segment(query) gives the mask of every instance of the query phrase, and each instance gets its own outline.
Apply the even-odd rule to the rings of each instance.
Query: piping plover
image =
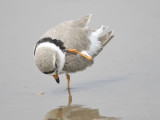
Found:
[[[95,30],[93,30],[87,27],[87,26],[90,21],[91,15],[89,14],[77,20],[66,21],[59,24],[53,28],[49,30],[44,34],[42,36],[38,42],[37,43],[34,50],[34,56],[35,62],[38,68],[42,73],[53,76],[55,79],[57,83],[60,83],[58,75],[61,74],[65,73],[68,81],[67,89],[69,86],[70,78],[69,73],[73,73],[79,71],[81,71],[92,65],[94,61],[94,58],[101,52],[104,47],[114,36],[112,31],[106,32],[105,34],[106,28],[106,27],[102,25],[101,27]]]

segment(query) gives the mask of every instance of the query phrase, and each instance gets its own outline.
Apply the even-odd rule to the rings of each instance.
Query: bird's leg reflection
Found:
[[[71,93],[69,88],[67,89],[68,91],[68,106],[70,106],[72,102],[72,98]],[[59,108],[57,113],[56,116],[58,118],[62,119],[63,114],[62,113],[62,108]]]
[[[72,98],[71,93],[69,88],[67,89],[68,91],[68,106],[70,106],[72,102]]]

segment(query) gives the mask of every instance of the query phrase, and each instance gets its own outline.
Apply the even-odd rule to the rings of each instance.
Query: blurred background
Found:
[[[37,119],[41,120],[46,119],[52,119],[46,117],[49,111],[55,111],[60,108],[62,112],[64,108],[73,105],[77,107],[79,113],[86,109],[92,113],[88,112],[88,115],[97,117],[91,119],[98,119],[115,120],[119,119],[126,120],[155,120],[159,119],[160,103],[160,51],[160,38],[159,34],[160,18],[160,10],[159,6],[160,2],[157,0],[137,0],[131,1],[123,0],[119,1],[115,0],[46,0],[0,0],[0,119],[4,119],[6,120],[13,119],[18,120],[22,119],[27,120]],[[89,26],[94,29],[102,25],[109,26],[109,29],[114,31],[115,36],[95,60],[94,65],[86,70],[75,74],[71,74],[71,89],[72,103],[68,104],[69,101],[67,88],[67,81],[64,74],[60,76],[61,83],[58,85],[52,77],[42,74],[35,66],[33,55],[33,50],[36,43],[44,32],[61,22],[68,20],[78,19],[91,12],[92,16]],[[55,119],[63,118],[66,119],[71,119],[73,115],[72,110],[69,110],[68,117],[62,115],[63,112],[59,113]],[[45,92],[44,96],[35,94],[43,90]],[[74,120],[79,119],[75,117]]]

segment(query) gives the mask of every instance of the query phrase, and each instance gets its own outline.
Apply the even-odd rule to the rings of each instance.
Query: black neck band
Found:
[[[35,55],[36,49],[37,48],[39,44],[47,42],[54,44],[62,50],[62,52],[64,52],[66,48],[64,45],[64,44],[61,40],[53,39],[49,37],[45,38],[44,38],[38,41],[35,47],[34,51],[34,55]]]

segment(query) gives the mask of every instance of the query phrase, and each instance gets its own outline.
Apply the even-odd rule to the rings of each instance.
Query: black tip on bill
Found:
[[[56,82],[59,84],[60,81],[58,77],[56,80]]]

